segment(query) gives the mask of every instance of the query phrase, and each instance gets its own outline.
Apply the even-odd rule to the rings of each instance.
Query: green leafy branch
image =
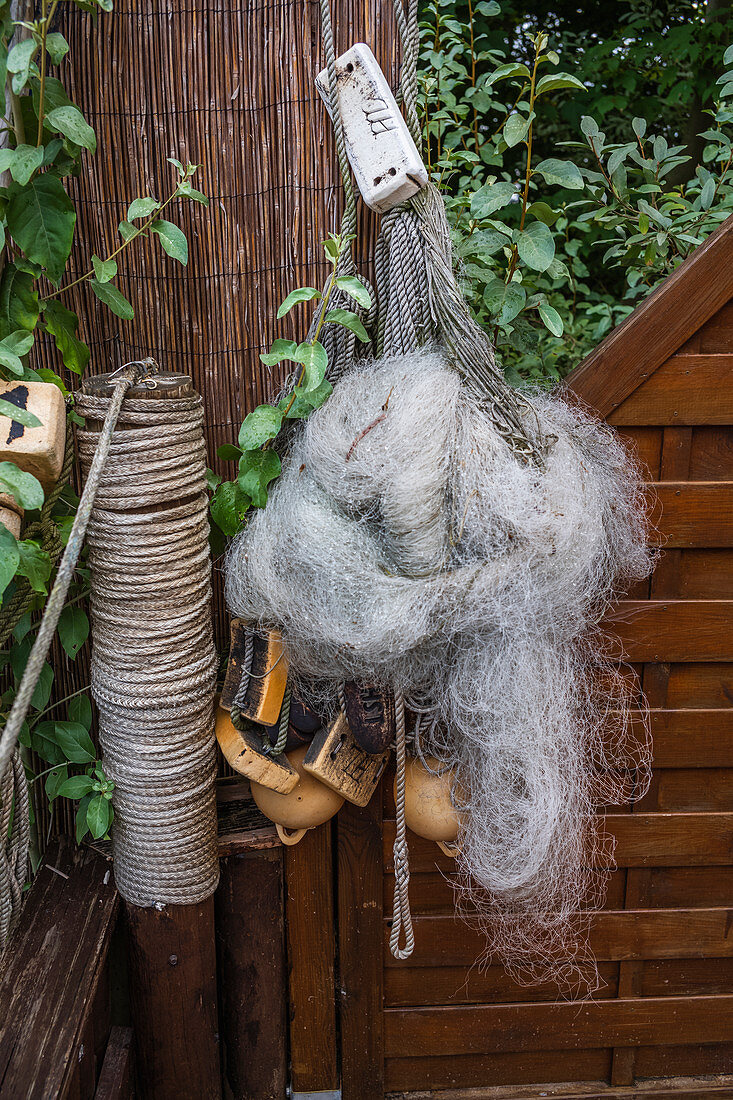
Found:
[[[361,342],[368,342],[369,337],[360,318],[355,312],[341,308],[328,308],[336,288],[349,296],[360,308],[369,309],[371,305],[370,293],[355,276],[339,274],[340,259],[354,237],[331,235],[323,244],[325,255],[331,266],[331,272],[323,293],[312,287],[301,287],[290,292],[279,307],[276,318],[281,319],[297,304],[310,301],[319,302],[316,324],[311,338],[296,344],[294,340],[276,339],[269,351],[260,355],[261,361],[270,367],[287,361],[298,365],[291,382],[291,388],[276,404],[259,404],[245,419],[239,431],[238,446],[227,444],[219,448],[218,458],[238,461],[237,481],[223,481],[209,470],[209,486],[213,493],[211,504],[212,519],[224,535],[231,537],[239,530],[250,507],[266,507],[269,485],[281,472],[281,460],[273,447],[285,421],[305,418],[324,403],[333,391],[326,377],[329,355],[319,339],[324,323],[335,324],[352,331]]]

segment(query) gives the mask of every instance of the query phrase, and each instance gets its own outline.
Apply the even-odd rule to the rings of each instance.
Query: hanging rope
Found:
[[[88,533],[93,637],[91,688],[99,710],[99,734],[106,774],[115,782],[113,843],[115,878],[122,897],[137,905],[197,903],[212,894],[218,880],[213,693],[218,662],[212,639],[210,566],[202,400],[196,393],[165,398],[127,398],[122,411],[124,425],[111,442],[111,464],[102,476]],[[100,445],[96,432],[85,430],[78,433],[81,468],[93,467]],[[82,393],[77,403],[82,416],[101,421],[109,406],[109,399]]]
[[[6,936],[19,914],[27,866],[29,832],[28,827],[28,794],[26,778],[16,747],[35,687],[46,660],[82,547],[92,508],[110,448],[112,437],[127,389],[151,369],[152,361],[127,365],[121,370],[99,434],[99,445],[89,472],[70,534],[43,617],[6,724],[0,737],[0,824],[3,842],[0,846],[0,946],[4,944]],[[68,445],[64,469],[68,472],[74,452]],[[50,511],[42,512],[41,528],[47,527],[50,522]],[[11,807],[14,807],[13,830],[9,835]],[[48,498],[55,501],[63,484]],[[1,623],[5,630],[9,620]]]
[[[396,813],[396,833],[393,849],[395,882],[392,924],[390,938],[390,951],[394,957],[403,960],[409,958],[414,948],[414,937],[409,900],[409,854],[406,833],[405,808],[406,745],[405,705],[403,696],[398,693],[395,697],[396,727],[396,770],[395,791]],[[400,947],[400,939],[404,933],[404,946]]]

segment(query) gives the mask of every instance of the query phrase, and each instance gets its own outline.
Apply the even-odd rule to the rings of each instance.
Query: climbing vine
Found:
[[[372,298],[365,286],[353,275],[339,275],[340,260],[353,241],[353,235],[330,235],[323,244],[325,255],[331,266],[331,272],[323,293],[312,287],[301,287],[290,292],[279,307],[276,318],[281,319],[298,303],[312,301],[318,302],[317,319],[311,337],[297,344],[293,340],[276,339],[268,352],[260,354],[261,361],[269,366],[288,361],[298,364],[290,385],[277,404],[260,404],[246,417],[239,430],[238,447],[227,443],[217,451],[221,459],[238,461],[237,481],[223,481],[209,470],[209,486],[212,491],[211,516],[223,535],[232,536],[241,528],[250,507],[262,508],[267,504],[268,485],[279,475],[281,468],[280,458],[273,446],[285,422],[305,418],[324,403],[333,389],[325,376],[329,365],[327,351],[319,339],[324,323],[333,324],[350,329],[362,343],[370,339],[356,312],[339,308],[328,309],[333,292],[337,289],[349,296],[360,308],[369,309]]]
[[[69,281],[64,278],[74,239],[77,214],[66,184],[69,178],[90,169],[97,142],[95,133],[61,82],[70,46],[55,24],[60,11],[75,6],[93,17],[112,11],[112,0],[41,0],[39,17],[30,21],[13,21],[9,0],[0,3],[0,85],[6,92],[0,163],[0,379],[7,382],[39,382],[58,387],[66,399],[69,419],[75,420],[71,379],[84,373],[91,353],[79,334],[79,318],[69,304],[67,292],[86,282],[98,300],[122,320],[132,320],[135,310],[115,282],[128,250],[139,241],[156,239],[168,255],[184,265],[189,261],[186,234],[166,216],[180,200],[208,204],[206,196],[192,185],[197,166],[170,158],[174,179],[163,201],[148,195],[132,199],[117,229],[118,240],[102,256],[92,255],[83,274]],[[25,537],[17,538],[0,524],[0,663],[12,681],[0,700],[1,719],[6,720],[33,643],[39,613],[45,605],[57,561],[72,525],[77,499],[70,486],[59,487],[46,497],[38,478],[9,461],[0,462],[0,493],[8,494],[25,512]],[[21,734],[22,755],[31,782],[43,781],[49,802],[62,795],[78,801],[76,836],[104,837],[112,821],[111,797],[114,786],[105,776],[91,735],[92,709],[86,688],[52,703],[54,668],[46,661],[33,696],[30,715]],[[81,565],[60,618],[57,637],[69,659],[74,660],[88,637],[89,623],[84,607],[88,576]],[[38,416],[0,397],[0,429],[12,421],[30,428],[40,426]],[[39,337],[52,341],[58,355],[58,369],[38,365]],[[30,749],[49,766],[37,775],[32,774]]]

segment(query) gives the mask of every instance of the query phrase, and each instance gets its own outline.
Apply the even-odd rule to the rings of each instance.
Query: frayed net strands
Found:
[[[162,399],[126,397],[88,527],[92,628],[92,692],[99,709],[99,732],[106,775],[115,782],[113,843],[115,880],[124,899],[137,905],[197,903],[210,895],[218,883],[217,829],[215,799],[216,758],[213,731],[213,697],[218,661],[212,638],[211,593],[202,401],[188,386],[189,394]],[[77,409],[87,418],[103,420],[109,400],[84,393],[77,395]],[[99,438],[95,431],[77,432],[82,467],[87,472]]]
[[[338,382],[330,399],[297,433],[266,508],[254,514],[231,548],[227,565],[227,600],[234,613],[282,632],[293,672],[317,706],[335,708],[338,683],[352,679],[389,685],[427,712],[421,747],[455,769],[455,799],[461,809],[460,884],[483,922],[489,948],[518,976],[535,981],[550,976],[568,989],[593,983],[593,966],[579,926],[581,912],[598,905],[611,852],[593,822],[598,803],[623,801],[647,783],[648,747],[629,748],[631,689],[611,659],[597,623],[618,591],[649,572],[646,519],[640,477],[613,432],[547,394],[522,395],[528,435],[538,430],[549,443],[542,464],[519,461],[481,400],[471,393],[439,347],[356,365]]]

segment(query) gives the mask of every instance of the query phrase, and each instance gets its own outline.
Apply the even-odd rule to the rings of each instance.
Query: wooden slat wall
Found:
[[[411,894],[415,919],[416,951],[406,964],[394,961],[388,951],[389,919],[383,926],[385,1088],[396,1094],[431,1089],[476,1089],[558,1082],[605,1082],[609,1091],[648,1077],[729,1073],[733,1064],[733,911],[733,545],[733,302],[726,305],[618,407],[609,419],[637,451],[646,471],[659,529],[656,574],[615,609],[611,624],[650,701],[654,739],[654,778],[649,794],[632,808],[618,808],[606,817],[607,829],[616,836],[617,869],[612,876],[605,910],[594,917],[590,935],[606,985],[595,1002],[580,1006],[555,1003],[551,985],[520,988],[497,966],[473,966],[482,953],[482,936],[453,918],[450,862],[429,843],[411,837]],[[391,793],[385,790],[382,857],[385,915],[391,912],[393,812]],[[689,1095],[705,1095],[706,1083],[699,1080]]]

